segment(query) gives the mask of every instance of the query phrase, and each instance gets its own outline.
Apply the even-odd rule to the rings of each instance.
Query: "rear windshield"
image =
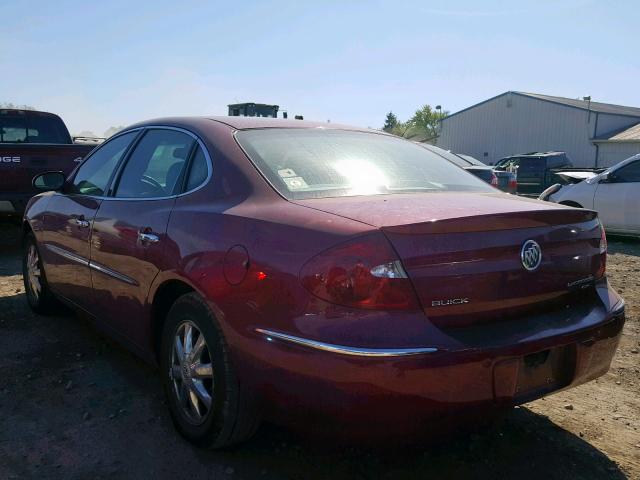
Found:
[[[56,116],[36,113],[9,111],[0,111],[0,143],[37,143],[60,144],[67,144],[71,143],[71,139],[67,130],[60,118]]]
[[[460,191],[489,192],[495,191],[479,179],[441,157],[412,142],[387,135],[339,130],[311,129],[258,129],[239,131],[236,136],[238,141],[261,172],[282,195],[291,199],[302,199],[347,196],[421,192]]]
[[[451,152],[435,146],[434,145],[417,143],[422,147],[430,151],[463,168],[465,168],[474,165],[474,163],[464,158],[460,155],[452,153]]]

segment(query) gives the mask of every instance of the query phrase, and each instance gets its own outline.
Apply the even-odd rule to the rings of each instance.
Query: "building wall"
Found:
[[[640,153],[640,141],[636,142],[615,142],[599,143],[599,153],[598,155],[599,159],[598,165],[605,167],[614,165],[621,161],[634,155]]]
[[[594,136],[596,125],[596,113],[519,95],[507,93],[443,120],[437,145],[448,150],[473,156],[486,163],[494,163],[504,156],[535,151],[548,151],[555,150],[567,152],[576,167],[594,166],[596,157],[596,149],[591,140]],[[637,118],[598,114],[598,132],[609,131],[638,122]]]
[[[637,124],[640,118],[617,115],[606,114],[598,113],[597,131],[595,136],[607,136],[612,133],[631,126]]]

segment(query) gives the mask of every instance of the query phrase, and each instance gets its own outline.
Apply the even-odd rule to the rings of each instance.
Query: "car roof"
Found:
[[[552,151],[548,152],[533,152],[521,154],[517,154],[504,157],[500,160],[515,158],[542,158],[560,156],[565,156],[567,153],[560,151]]]
[[[625,159],[614,165],[610,167],[608,167],[606,171],[614,171],[619,169],[625,166],[630,163],[640,159],[640,153],[639,153]]]
[[[431,144],[424,143],[420,142],[413,142],[431,152],[461,167],[465,167],[472,166],[472,162],[444,149]]]
[[[472,165],[479,166],[487,166],[487,165],[474,157],[469,155],[456,153],[456,155],[466,160],[472,164]]]
[[[193,126],[202,125],[202,122],[207,120],[223,124],[235,130],[272,128],[314,128],[359,131],[389,135],[388,133],[377,130],[335,123],[275,118],[234,116],[186,116],[184,117],[168,117],[158,118],[142,121],[128,127],[129,128],[168,124],[168,125],[177,124],[185,126]]]
[[[322,122],[288,119],[260,117],[232,116],[214,116],[205,118],[226,124],[236,129],[278,128],[316,128],[372,131],[374,130],[340,124],[333,124],[329,122]]]
[[[5,108],[0,108],[0,113],[4,115],[16,115],[39,116],[49,116],[53,117],[60,118],[57,114],[50,112],[35,110],[27,109]]]

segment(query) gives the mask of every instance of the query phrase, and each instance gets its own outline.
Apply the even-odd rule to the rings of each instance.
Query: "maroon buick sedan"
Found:
[[[383,132],[308,122],[235,117],[223,118],[167,118],[132,125],[97,148],[67,178],[55,171],[34,178],[34,185],[44,192],[32,199],[24,218],[24,278],[29,304],[39,314],[51,313],[60,301],[85,314],[141,356],[158,364],[173,421],[182,435],[199,446],[220,447],[248,439],[262,419],[310,427],[335,422],[344,430],[407,434],[430,432],[433,424],[513,406],[593,379],[607,372],[624,323],[624,302],[609,286],[605,275],[606,237],[595,212],[506,195],[426,149]]]

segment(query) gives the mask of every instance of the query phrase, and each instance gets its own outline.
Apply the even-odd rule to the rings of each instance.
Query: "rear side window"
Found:
[[[494,192],[490,186],[442,157],[412,142],[388,135],[332,129],[282,129],[270,128],[240,131],[236,134],[237,140],[270,183],[285,197],[295,199],[421,192],[466,191]]]
[[[107,142],[95,150],[93,154],[86,159],[79,168],[74,178],[70,193],[98,196],[104,196],[110,179],[127,148],[139,132],[128,132],[117,137]]]
[[[194,189],[201,185],[208,178],[208,166],[207,161],[201,147],[198,146],[191,162],[189,173],[187,180],[186,191],[189,191]]]
[[[53,115],[34,112],[18,112],[5,110],[0,112],[0,143],[37,143],[60,144],[67,144],[71,143],[71,139],[67,130],[64,124],[59,117]]]
[[[640,182],[640,161],[635,161],[621,168],[614,172],[615,176],[615,181],[620,182],[627,183]]]
[[[513,158],[509,158],[501,160],[495,165],[506,170],[513,168],[517,168],[518,174],[538,174],[543,172],[546,167],[546,161],[544,158],[530,157],[517,157]]]
[[[124,198],[156,198],[170,196],[179,192],[187,159],[196,141],[192,137],[182,132],[166,129],[154,129],[146,132],[133,151],[123,170],[114,196]]]
[[[25,117],[2,115],[0,115],[0,142],[5,143],[26,143],[28,134]]]
[[[545,170],[546,166],[546,160],[543,158],[519,158],[518,174],[536,174],[540,173]]]

